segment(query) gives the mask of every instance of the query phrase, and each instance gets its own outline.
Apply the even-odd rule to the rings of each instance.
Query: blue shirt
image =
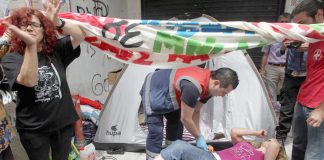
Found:
[[[305,72],[306,70],[306,65],[307,53],[309,52],[298,52],[297,53],[296,48],[287,48],[286,52],[287,58],[287,67],[288,71],[289,71]]]

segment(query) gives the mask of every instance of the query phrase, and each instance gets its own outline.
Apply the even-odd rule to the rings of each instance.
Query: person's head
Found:
[[[249,141],[249,142],[253,147],[262,152],[264,153],[262,154],[266,154],[267,152],[271,152],[271,154],[275,154],[277,155],[272,155],[276,157],[276,160],[286,160],[286,156],[282,146],[281,146],[277,140],[277,139],[272,138],[266,141],[261,142]]]
[[[292,21],[295,23],[306,24],[323,23],[324,21],[323,12],[324,14],[324,6],[322,1],[318,0],[304,0],[298,4],[292,12]]]
[[[26,8],[21,8],[14,10],[10,13],[10,20],[12,24],[16,26],[22,30],[27,32],[32,36],[36,38],[38,51],[43,51],[43,54],[48,55],[52,54],[56,41],[56,36],[54,24],[46,17],[40,11],[30,8],[24,7]],[[12,43],[12,50],[20,53],[23,54],[26,46],[25,43],[13,35],[11,43]]]
[[[277,22],[282,23],[286,23],[290,22],[290,14],[288,13],[284,13],[280,15],[279,14],[279,18],[278,16]]]
[[[213,71],[211,71],[211,76],[209,84],[209,89],[208,91],[211,96],[224,96],[233,90],[237,87],[239,82],[237,73],[233,70],[229,68],[224,67]]]

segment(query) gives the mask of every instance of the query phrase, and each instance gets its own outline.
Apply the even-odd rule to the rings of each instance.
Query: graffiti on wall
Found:
[[[91,14],[96,16],[107,17],[109,13],[109,8],[108,1],[106,0],[82,0],[78,1],[72,1],[74,2],[70,5],[72,6],[72,10],[74,10],[78,13],[86,13]]]

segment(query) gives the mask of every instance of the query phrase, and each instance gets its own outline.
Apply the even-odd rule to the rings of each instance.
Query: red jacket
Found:
[[[191,82],[196,86],[200,93],[201,94],[200,99],[206,98],[206,92],[208,88],[210,78],[210,74],[211,74],[210,70],[201,68],[199,67],[185,67],[187,68],[183,68],[175,70],[174,78],[173,83],[173,87],[175,91],[176,99],[179,105],[180,106],[181,106],[181,102],[180,97],[181,97],[180,88],[180,81],[185,79]]]

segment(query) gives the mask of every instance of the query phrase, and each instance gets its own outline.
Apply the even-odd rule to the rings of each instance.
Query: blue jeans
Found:
[[[178,140],[174,142],[169,146],[161,151],[161,156],[162,156],[164,160],[215,160],[214,156],[209,152],[203,150],[186,142]]]
[[[164,114],[156,115],[147,115],[146,120],[148,128],[148,134],[146,143],[146,147],[147,159],[152,158],[159,154],[162,149],[163,133],[164,124],[163,121],[163,116],[167,119],[166,128],[166,140],[173,141],[175,141],[179,139],[182,139],[183,130],[183,126],[180,120],[181,112],[181,110],[177,110],[172,112]]]
[[[292,159],[295,160],[323,160],[324,156],[324,126],[323,122],[319,127],[316,128],[309,125],[308,125],[306,121],[313,109],[308,108],[298,103],[295,109],[293,120],[293,142]]]

